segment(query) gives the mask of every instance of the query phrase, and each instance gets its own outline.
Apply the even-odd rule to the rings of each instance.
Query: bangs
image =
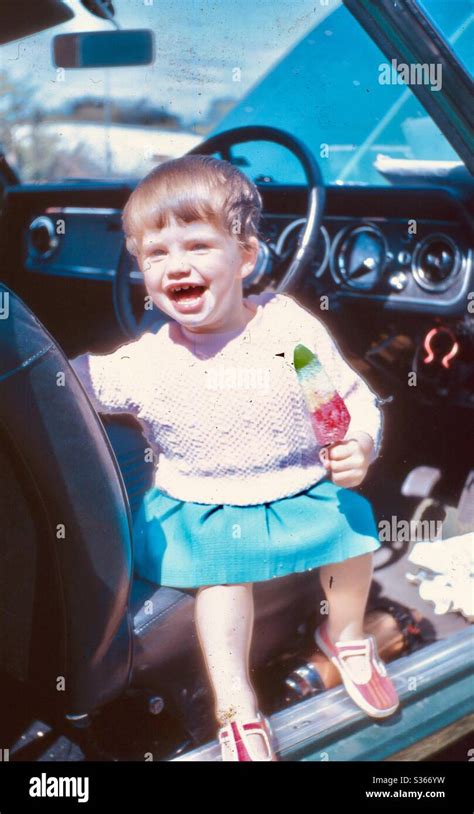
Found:
[[[226,225],[222,217],[223,195],[218,189],[211,190],[204,188],[202,184],[190,183],[188,178],[186,188],[170,190],[150,189],[145,188],[136,190],[134,199],[130,201],[130,207],[125,208],[123,218],[125,232],[127,236],[127,245],[135,248],[131,253],[136,254],[144,232],[148,229],[155,229],[160,230],[169,225],[174,218],[179,224],[188,224],[195,221],[211,222],[215,227],[222,228]]]
[[[157,197],[155,192],[151,201],[150,196],[145,194],[135,201],[129,220],[130,228],[130,233],[139,236],[147,229],[160,229],[170,225],[171,219],[186,224],[196,221],[210,221],[217,225],[222,224],[222,218],[219,214],[222,206],[222,200],[211,201],[208,196],[199,195],[199,191],[191,188],[171,195]],[[213,198],[217,197],[215,191]]]
[[[241,224],[244,238],[256,232],[261,208],[260,195],[252,183],[228,162],[215,159],[209,156],[188,155],[168,162],[155,168],[133,191],[123,211],[122,219],[127,248],[131,254],[138,256],[143,235],[146,230],[161,230],[175,220],[181,225],[196,221],[209,222],[217,228],[234,234],[235,223]]]

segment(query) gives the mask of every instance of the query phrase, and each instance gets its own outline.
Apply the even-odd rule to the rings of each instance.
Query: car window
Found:
[[[319,160],[326,184],[377,184],[390,183],[377,167],[381,160],[460,160],[407,85],[399,85],[382,53],[339,0],[317,3],[310,0],[240,0],[238,15],[225,0],[217,4],[209,0],[171,0],[166,4],[145,4],[140,0],[115,0],[118,21],[122,27],[149,27],[155,31],[157,57],[153,66],[96,70],[58,70],[52,66],[51,45],[54,34],[75,31],[110,29],[110,24],[91,15],[75,0],[67,0],[77,15],[72,21],[0,48],[0,146],[23,181],[43,182],[71,178],[139,178],[161,161],[183,154],[212,133],[240,125],[261,124],[284,128],[307,143]],[[252,179],[269,178],[282,183],[304,183],[300,164],[285,150],[271,143],[239,145],[233,152]],[[464,24],[469,15],[469,0],[423,0],[425,5],[467,60],[469,32]]]
[[[389,173],[382,175],[376,165],[408,161],[459,161],[459,157],[408,86],[401,82],[391,64],[345,7],[339,7],[299,43],[220,123],[218,130],[249,124],[265,124],[290,130],[310,146],[318,159],[326,182],[338,184],[388,184]],[[247,170],[251,176],[265,176],[281,183],[303,183],[304,177],[296,161],[279,147],[253,144],[240,147],[235,152],[247,160]],[[451,31],[456,33],[469,15],[469,0],[458,0]],[[440,92],[439,74],[432,65],[419,78],[432,84],[432,93]],[[425,0],[431,9],[442,10],[447,18],[451,0]],[[468,41],[470,33],[463,27],[456,43]]]
[[[165,4],[140,0],[114,0],[117,21],[122,28],[152,28],[156,39],[156,60],[152,66],[108,69],[57,70],[51,62],[52,36],[65,33],[111,29],[111,24],[88,13],[77,0],[66,0],[77,16],[69,22],[0,47],[0,145],[24,181],[51,181],[63,178],[106,178],[141,177],[157,163],[185,153],[204,138],[281,56],[328,12],[326,5],[307,0],[298,0],[297,7],[292,0],[239,0],[239,14],[227,0],[216,3],[211,0],[171,0]]]

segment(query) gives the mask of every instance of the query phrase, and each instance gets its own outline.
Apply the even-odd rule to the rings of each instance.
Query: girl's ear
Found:
[[[135,256],[138,267],[141,273],[144,274],[144,272],[150,268],[150,258],[144,258],[143,254],[138,245],[134,243],[134,249],[133,255]]]
[[[126,246],[127,251],[133,256],[134,256],[138,258],[138,250],[137,243],[135,238],[131,236],[126,236],[125,244]]]
[[[259,248],[259,240],[253,236],[247,239],[246,245],[243,247],[242,251],[244,258],[244,264],[243,262],[241,277],[244,278],[250,274],[251,274],[255,266],[257,260]]]

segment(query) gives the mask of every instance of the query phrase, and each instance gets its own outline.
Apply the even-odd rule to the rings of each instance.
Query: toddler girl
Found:
[[[157,166],[136,188],[125,207],[123,218],[128,250],[136,256],[152,303],[171,318],[156,332],[149,331],[106,356],[84,354],[73,363],[95,407],[102,412],[132,412],[140,421],[158,460],[153,487],[146,493],[134,524],[134,556],[136,574],[163,586],[198,588],[195,605],[196,627],[214,697],[223,760],[275,760],[269,722],[261,713],[250,681],[248,664],[253,622],[252,583],[319,567],[321,582],[329,603],[329,616],[314,634],[318,645],[336,665],[353,700],[370,715],[384,717],[398,707],[397,694],[377,654],[373,638],[364,636],[363,620],[372,574],[372,552],[380,547],[372,509],[367,499],[350,489],[359,485],[380,449],[382,422],[373,392],[342,357],[323,323],[288,295],[268,293],[243,297],[242,280],[253,271],[257,256],[261,198],[255,185],[229,162],[194,154]],[[352,420],[345,438],[322,460],[293,365],[293,349],[300,343],[315,351],[348,408]]]

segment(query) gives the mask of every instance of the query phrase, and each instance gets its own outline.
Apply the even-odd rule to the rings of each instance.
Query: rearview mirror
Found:
[[[53,40],[53,60],[56,67],[69,68],[95,68],[148,65],[155,60],[154,33],[148,29],[126,30],[87,32],[72,34],[63,34],[55,36]]]

